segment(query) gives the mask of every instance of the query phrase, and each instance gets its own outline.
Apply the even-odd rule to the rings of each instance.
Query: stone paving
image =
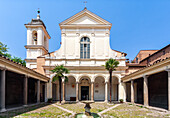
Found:
[[[91,106],[91,112],[97,113],[104,118],[170,118],[170,112],[162,112],[154,110],[151,110],[142,106],[137,106],[129,103],[119,104],[110,104],[99,102],[95,103],[94,102]],[[40,107],[34,108],[30,108],[22,113],[20,112],[22,111],[15,111],[16,115],[15,113],[14,117],[19,118],[60,118],[71,118],[73,117],[75,113],[79,113],[84,112],[84,106],[86,106],[82,103],[69,103],[63,104],[56,103],[52,104],[48,104]],[[0,114],[0,118],[3,117],[1,118],[11,117],[8,115],[5,116]]]

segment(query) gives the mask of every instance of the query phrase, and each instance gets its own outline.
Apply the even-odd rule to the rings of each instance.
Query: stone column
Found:
[[[143,83],[144,81],[143,86],[144,91],[143,89],[144,94],[143,92],[144,100],[144,106],[148,106],[148,77],[150,76],[145,75],[143,76],[144,80]]]
[[[134,103],[134,80],[131,80],[131,102]]]
[[[65,103],[65,79],[63,77],[62,81],[63,89],[63,98],[62,103]]]
[[[29,77],[25,76],[24,81],[23,88],[24,86],[23,91],[23,96],[24,94],[23,98],[24,96],[23,102],[24,106],[27,106],[27,100],[28,92],[27,94],[28,90],[28,78]]]
[[[79,93],[78,95],[79,89],[78,91],[79,87],[78,82],[76,82],[76,102],[79,102]]]
[[[45,83],[45,102],[47,102],[48,101],[47,96],[47,83]]]
[[[40,80],[37,80],[37,103],[40,103]]]
[[[5,77],[6,73],[6,71],[4,68],[2,71],[1,69],[1,73],[0,76],[1,74],[0,81],[0,112],[5,112],[6,111],[5,104],[5,83],[6,75]]]
[[[168,72],[168,109],[170,112],[170,69],[165,70]]]
[[[91,101],[94,101],[94,82],[91,82]]]
[[[108,82],[105,82],[105,102],[108,102]]]

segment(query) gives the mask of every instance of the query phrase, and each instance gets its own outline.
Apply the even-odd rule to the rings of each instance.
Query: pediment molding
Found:
[[[110,26],[109,30],[111,28],[112,24],[111,23],[107,21],[95,14],[86,9],[85,9],[80,12],[67,19],[59,24],[61,29],[64,25],[68,25],[66,26],[70,25],[74,26],[73,25],[79,26],[77,25],[86,25],[89,23],[82,24],[82,23],[80,24],[76,23],[78,24],[74,23],[84,17],[90,18],[88,19],[90,20],[91,19],[92,22],[91,21],[90,25],[103,25],[104,26],[105,25]],[[95,23],[92,23],[93,21]]]

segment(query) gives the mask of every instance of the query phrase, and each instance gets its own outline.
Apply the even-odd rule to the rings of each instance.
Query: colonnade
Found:
[[[65,98],[66,91],[65,93],[66,89],[65,91],[66,87],[65,88],[66,84],[64,80],[64,78],[62,78],[62,102],[64,103],[66,100],[66,96]],[[89,83],[90,90],[91,90],[89,95],[91,95],[91,97],[89,99],[92,101],[94,101],[94,88],[95,84],[94,86],[94,81],[90,82]],[[75,82],[75,85],[76,89],[75,87],[76,91],[76,102],[79,102],[80,101],[79,94],[80,89],[79,91],[80,82]],[[104,79],[105,93],[104,91],[105,95],[104,100],[106,102],[108,102],[108,81],[105,81]]]
[[[148,78],[152,75],[143,75],[142,79],[143,77],[143,105],[145,106],[149,106],[149,91]],[[164,71],[168,73],[167,83],[168,81],[167,90],[168,91],[167,94],[168,94],[167,97],[168,110],[170,110],[170,69],[167,69]],[[136,101],[134,100],[137,95],[135,95],[135,94],[134,79],[131,79],[131,83],[130,81],[131,85],[130,84],[131,95],[131,102],[133,103]],[[162,78],[158,78],[156,79],[161,79]],[[158,80],[154,80],[156,81]]]
[[[7,75],[6,71],[8,71],[4,68],[0,68],[0,112],[5,112],[6,110],[6,104],[5,106],[6,100],[6,96],[5,98],[6,91],[5,91],[7,86],[5,86],[9,83],[6,83],[6,79],[7,79],[6,75]],[[29,87],[28,83],[28,79],[29,79],[27,75],[25,75],[23,79],[24,79],[23,82],[23,95],[22,93],[23,97],[23,106],[27,106],[28,104],[28,85]],[[37,80],[37,103],[40,103],[40,80]],[[47,83],[45,83],[45,89],[44,94],[48,93],[47,92]],[[47,96],[46,94],[44,99],[47,100]]]

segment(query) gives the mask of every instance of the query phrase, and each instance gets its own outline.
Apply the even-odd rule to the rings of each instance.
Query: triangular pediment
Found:
[[[107,21],[95,14],[91,12],[85,8],[85,9],[71,17],[60,23],[60,25],[72,25],[76,24],[74,25],[80,25],[78,24],[83,25],[89,24],[92,25],[111,25],[111,23]]]
[[[70,22],[70,24],[100,24],[100,22],[98,22],[91,18],[86,15],[87,16],[84,16],[73,22]]]

